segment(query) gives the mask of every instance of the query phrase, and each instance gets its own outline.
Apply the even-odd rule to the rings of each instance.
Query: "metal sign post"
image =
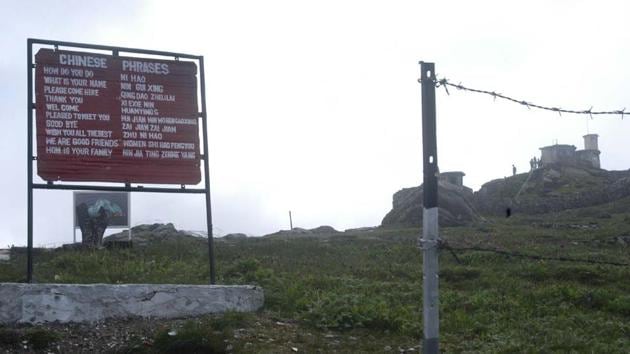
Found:
[[[27,131],[27,282],[33,282],[33,189],[166,193],[204,194],[207,219],[210,272],[210,285],[215,282],[208,143],[203,56],[161,51],[36,39],[27,39]],[[37,157],[33,152],[33,110],[37,110],[38,144]],[[109,182],[123,185],[82,185],[59,183],[59,181]],[[178,184],[181,188],[146,187],[137,183]],[[33,45],[48,46],[53,49],[41,49],[36,56],[42,63],[33,64]],[[38,173],[47,183],[33,183],[33,165],[36,161],[38,165]],[[186,188],[186,184],[196,184],[201,180],[200,166],[203,162],[204,188]],[[104,136],[103,126],[118,123],[117,127]],[[123,149],[125,139],[135,139],[129,142],[139,149]],[[199,146],[198,125],[202,126],[203,154]],[[197,61],[199,68],[199,87],[194,75]],[[56,129],[46,130],[48,123],[67,130]],[[61,51],[61,46],[81,52]],[[75,143],[89,147],[74,149]],[[40,80],[34,84],[34,70]],[[87,107],[88,113],[81,112],[82,105]],[[134,56],[124,57],[120,53],[127,53]],[[38,93],[34,101],[34,87]],[[201,99],[201,107],[196,103]],[[105,148],[93,148],[99,145]]]
[[[211,207],[210,182],[209,163],[208,141],[207,130],[208,129],[206,104],[205,97],[205,80],[204,61],[203,56],[199,56],[200,72],[200,82],[201,105],[202,111],[200,115],[202,122],[203,145],[204,155],[204,172],[206,213],[209,257],[210,261],[210,284],[215,284],[216,275],[215,274],[214,248],[213,239],[213,229]]]
[[[33,154],[33,111],[35,108],[33,101],[33,72],[34,66],[33,62],[32,50],[33,40],[27,39],[27,78],[28,82],[27,103],[27,128],[28,132],[27,137],[27,277],[26,282],[32,283],[33,263],[33,251],[32,253],[33,243],[33,178],[32,174],[33,170],[33,164],[36,158]]]
[[[424,330],[422,347],[425,354],[439,353],[439,298],[438,285],[439,281],[438,270],[438,172],[436,125],[435,81],[435,69],[433,63],[420,62],[421,67],[422,119],[423,154],[423,217],[422,238],[421,242],[423,250],[423,320]]]

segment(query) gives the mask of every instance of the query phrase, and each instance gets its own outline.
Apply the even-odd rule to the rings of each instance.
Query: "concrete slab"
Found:
[[[175,318],[227,312],[228,310],[243,312],[256,311],[262,307],[264,302],[263,288],[252,286],[147,284],[44,284],[0,283],[0,323],[5,323],[82,322],[94,322],[110,318],[142,317],[161,318]]]

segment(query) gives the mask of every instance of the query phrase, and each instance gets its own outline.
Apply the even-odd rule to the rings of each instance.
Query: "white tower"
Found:
[[[597,150],[598,152],[598,135],[596,134],[588,134],[583,136],[584,140],[584,149],[587,150]]]

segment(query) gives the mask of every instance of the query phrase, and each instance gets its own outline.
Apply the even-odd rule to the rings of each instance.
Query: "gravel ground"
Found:
[[[60,339],[44,350],[33,350],[33,344],[26,340],[22,340],[16,345],[4,346],[0,347],[3,353],[97,353],[118,352],[132,343],[144,342],[151,346],[151,339],[156,331],[166,326],[174,326],[183,320],[160,321],[143,319],[126,319],[124,320],[111,320],[89,324],[63,324],[55,323],[34,326],[22,325],[7,327],[24,334],[33,329],[44,328],[58,334]]]
[[[303,327],[293,321],[279,319],[265,313],[258,313],[253,316],[243,328],[236,328],[231,330],[226,344],[227,352],[258,353],[286,353],[307,352],[324,353],[339,352],[344,353],[367,352],[411,353],[420,350],[416,340],[362,330],[338,332]],[[176,330],[189,321],[203,321],[204,318],[163,320],[165,319],[134,319],[110,320],[89,324],[65,324],[53,323],[35,326],[27,325],[20,325],[1,327],[6,331],[17,333],[22,337],[18,343],[5,344],[0,333],[0,353],[129,353],[134,346],[151,348],[157,332],[165,329]],[[45,349],[34,350],[35,343],[23,339],[27,333],[40,328],[56,334],[60,338]]]

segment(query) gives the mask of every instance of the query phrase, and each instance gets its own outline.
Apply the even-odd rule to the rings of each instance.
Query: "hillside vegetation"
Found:
[[[630,171],[613,171],[561,165],[551,165],[544,168],[539,168],[532,171],[501,179],[494,180],[484,184],[479,191],[475,193],[474,205],[480,213],[501,215],[508,206],[523,213],[538,214],[599,205],[621,199],[630,196]]]
[[[223,319],[211,317],[187,321],[162,321],[151,326],[144,324],[141,332],[133,321],[124,324],[128,339],[108,348],[113,352],[173,352],[166,333],[176,326],[189,345],[206,342],[204,349],[220,333],[223,350],[237,352],[347,352],[418,351],[422,330],[422,264],[417,242],[420,229],[379,229],[327,234],[216,240],[218,284],[259,284],[265,288],[266,304],[260,313]],[[440,256],[441,345],[444,352],[572,352],[627,353],[630,347],[630,267],[548,260],[544,261],[480,251],[456,251],[457,259],[445,249]],[[510,218],[492,218],[469,227],[443,228],[440,235],[454,248],[474,247],[514,251],[523,254],[630,263],[630,199],[622,199],[596,208],[578,209],[542,215],[515,215]],[[207,283],[209,272],[205,240],[188,237],[161,237],[141,247],[122,250],[77,251],[61,249],[38,253],[35,259],[35,279],[39,282],[77,283]],[[25,258],[18,254],[8,263],[0,263],[0,281],[20,281],[24,280]],[[45,327],[59,338],[68,337],[66,326]],[[68,344],[58,338],[59,348],[53,343],[47,350],[64,352]],[[0,341],[0,349],[16,350],[22,346]],[[0,330],[0,335],[26,328],[12,326]]]

